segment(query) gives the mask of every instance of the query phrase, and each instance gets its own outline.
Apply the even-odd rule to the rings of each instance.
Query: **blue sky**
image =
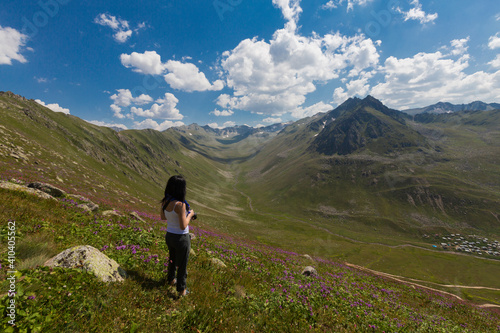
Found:
[[[298,119],[331,110],[349,97],[372,95],[390,107],[402,110],[444,101],[458,104],[481,100],[485,102],[500,102],[500,3],[496,0],[469,1],[395,0],[232,0],[150,1],[3,0],[0,10],[0,90],[10,91],[38,101],[55,111],[69,113],[95,124],[133,129],[152,128],[159,130],[191,123],[221,127],[246,124],[255,127]]]

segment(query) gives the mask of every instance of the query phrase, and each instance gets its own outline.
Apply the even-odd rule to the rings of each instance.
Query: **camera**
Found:
[[[197,218],[197,213],[194,213],[194,214],[191,219],[194,220],[198,219]]]

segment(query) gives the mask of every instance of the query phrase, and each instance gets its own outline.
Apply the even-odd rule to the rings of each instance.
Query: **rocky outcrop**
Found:
[[[32,194],[44,199],[55,199],[54,197],[46,193],[34,188],[29,188],[23,185],[5,181],[0,181],[0,188],[8,189],[9,190],[20,191]]]
[[[54,197],[62,197],[66,196],[66,192],[52,185],[46,183],[38,182],[33,182],[29,184],[28,183],[28,188],[34,188],[46,193]]]
[[[95,248],[88,245],[78,246],[67,249],[49,260],[45,264],[45,266],[53,267],[74,268],[80,268],[84,270],[92,272],[96,277],[105,282],[119,282],[123,281],[126,275],[124,270],[119,267],[118,263]]]

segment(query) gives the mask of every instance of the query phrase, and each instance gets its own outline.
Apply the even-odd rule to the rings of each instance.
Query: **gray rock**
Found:
[[[83,206],[80,208],[87,210],[84,206],[86,206],[89,210],[94,212],[98,210],[99,208],[99,206],[91,201],[91,200],[87,198],[80,195],[67,194],[69,195],[66,195],[70,198],[78,200],[85,202],[86,203],[78,206]]]
[[[138,213],[134,211],[129,214],[132,218],[133,218],[142,222],[146,222],[138,215]]]
[[[107,282],[123,281],[126,275],[124,270],[120,268],[117,262],[110,258],[92,246],[86,245],[82,246],[76,246],[65,250],[47,261],[44,265],[51,267],[76,268],[80,268],[84,270],[92,272],[98,278],[102,281]]]
[[[314,261],[312,257],[310,255],[306,254],[305,254],[301,256],[309,260]]]
[[[46,193],[54,197],[62,197],[66,195],[66,192],[52,185],[44,183],[38,182],[33,182],[29,184],[28,185],[29,188],[34,188]]]
[[[316,276],[317,274],[317,272],[315,268],[311,266],[306,266],[301,273],[302,275],[309,276]]]
[[[122,215],[121,215],[117,212],[113,210],[105,210],[107,211],[103,211],[102,214],[105,217],[111,216],[115,216],[122,217]]]
[[[211,258],[210,261],[211,264],[219,268],[225,268],[227,267],[225,263],[221,260],[217,258]]]
[[[16,191],[20,191],[32,194],[44,199],[51,199],[56,200],[54,197],[48,194],[37,189],[31,188],[29,188],[25,186],[16,184],[9,182],[4,181],[0,181],[0,188],[2,188]]]

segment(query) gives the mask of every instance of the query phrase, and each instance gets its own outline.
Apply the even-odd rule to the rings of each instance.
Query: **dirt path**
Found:
[[[345,265],[362,271],[368,272],[375,275],[380,276],[413,286],[433,291],[451,296],[461,301],[465,301],[462,298],[452,293],[437,289],[436,289],[412,282],[407,280],[416,281],[422,283],[427,283],[443,287],[451,288],[472,289],[483,289],[496,291],[500,291],[500,289],[487,287],[477,286],[448,285],[445,285],[426,281],[408,278],[391,274],[386,273],[373,270],[360,266],[348,263],[345,263]],[[482,308],[500,308],[500,305],[490,304],[483,304],[479,305],[476,305]]]

